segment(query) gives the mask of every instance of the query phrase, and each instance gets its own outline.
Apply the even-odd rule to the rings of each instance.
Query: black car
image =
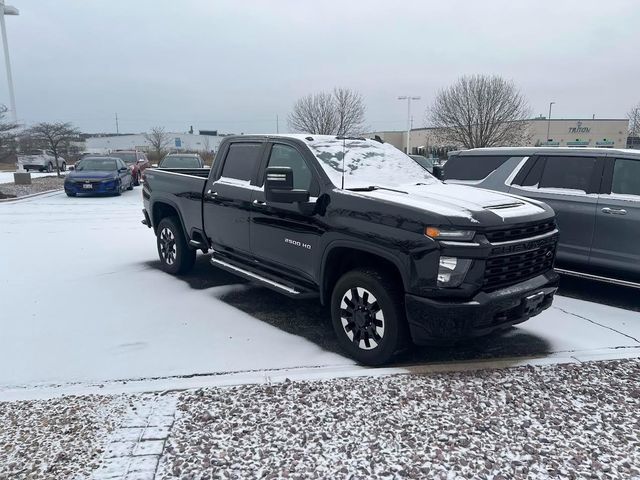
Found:
[[[119,158],[111,157],[97,157],[85,157],[78,161],[73,170],[65,177],[64,187],[65,191],[68,196],[73,197],[79,194],[111,194],[120,195],[125,189],[129,190],[133,190],[133,179],[130,168]]]
[[[215,266],[295,298],[315,297],[329,306],[338,342],[346,352],[364,364],[386,363],[394,353],[412,342],[423,345],[447,343],[508,328],[540,313],[552,304],[559,276],[552,270],[558,234],[553,211],[544,203],[465,186],[443,184],[397,148],[371,140],[317,135],[247,135],[224,138],[211,169],[173,170],[149,169],[143,187],[144,223],[155,231],[158,254],[166,272],[182,274],[194,265],[196,250],[213,251],[211,262]]]
[[[161,161],[158,166],[158,168],[168,169],[185,168],[183,169],[204,168],[204,162],[199,154],[167,154]]]

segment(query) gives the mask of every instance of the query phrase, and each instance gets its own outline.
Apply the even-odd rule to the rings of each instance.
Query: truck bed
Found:
[[[153,218],[153,207],[147,203],[153,191],[154,201],[162,201],[172,206],[176,209],[187,232],[193,228],[202,229],[202,195],[210,170],[209,168],[195,169],[172,169],[150,168],[145,171],[143,190],[144,206]]]

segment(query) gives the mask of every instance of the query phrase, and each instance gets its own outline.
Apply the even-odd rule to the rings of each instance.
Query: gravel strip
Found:
[[[346,379],[205,390],[183,393],[178,405],[179,413],[164,450],[156,478],[202,479],[207,478],[471,478],[632,478],[640,476],[640,360],[622,361],[415,376]]]
[[[32,178],[32,185],[16,185],[13,183],[0,184],[0,198],[22,197],[23,196],[50,190],[62,189],[64,184],[64,177],[58,178],[56,175],[43,177]]]
[[[44,401],[0,402],[0,480],[21,480],[87,478],[91,472],[99,466],[107,434],[115,428],[126,411],[129,403],[125,397],[88,396],[84,397],[65,397]]]

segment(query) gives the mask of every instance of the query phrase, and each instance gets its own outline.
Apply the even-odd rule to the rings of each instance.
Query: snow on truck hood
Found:
[[[455,223],[455,218],[461,218],[474,223],[480,223],[474,215],[490,212],[499,222],[509,218],[530,216],[544,213],[545,209],[541,206],[521,197],[467,186],[447,184],[437,182],[429,185],[407,185],[397,188],[406,194],[383,189],[363,192],[352,192],[385,201],[420,209],[447,217]]]

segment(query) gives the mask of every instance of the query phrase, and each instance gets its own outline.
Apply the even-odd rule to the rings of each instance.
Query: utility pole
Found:
[[[14,123],[17,123],[17,115],[15,97],[9,53],[5,21],[5,15],[19,15],[19,10],[12,6],[6,6],[4,0],[0,0],[0,26],[3,44],[6,70],[12,119]]]
[[[550,128],[551,115],[552,105],[556,103],[554,102],[550,102],[549,107],[548,121],[547,130],[547,135],[546,142],[544,142],[548,145],[549,144]]]
[[[116,132],[118,134],[119,134],[119,130],[118,115],[116,111],[115,116]]]
[[[411,114],[411,100],[419,100],[422,98],[419,96],[399,96],[397,100],[407,100],[407,140],[406,153],[408,156],[411,152],[410,148],[411,123],[412,125]]]

